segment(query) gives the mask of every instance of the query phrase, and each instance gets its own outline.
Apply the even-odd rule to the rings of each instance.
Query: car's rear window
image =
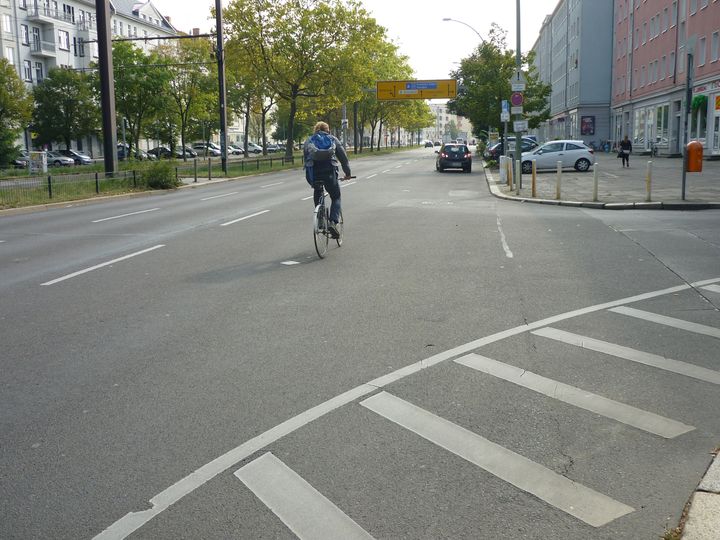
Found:
[[[467,147],[465,145],[453,144],[446,144],[445,147],[445,151],[456,152],[463,152],[467,153],[468,151]]]

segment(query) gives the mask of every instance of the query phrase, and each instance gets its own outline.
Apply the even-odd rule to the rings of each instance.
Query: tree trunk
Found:
[[[249,96],[246,98],[244,116],[245,114],[244,132],[244,157],[247,158],[249,157],[248,144],[249,131],[250,119],[250,98]]]
[[[297,95],[292,95],[290,102],[290,108],[288,126],[288,137],[286,143],[286,158],[292,158],[293,154],[294,142],[294,127],[295,119],[297,111]]]

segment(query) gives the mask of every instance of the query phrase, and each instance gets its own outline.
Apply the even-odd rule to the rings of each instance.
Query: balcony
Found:
[[[59,9],[55,9],[45,6],[28,6],[27,11],[27,17],[29,21],[42,24],[53,24],[58,21],[61,21],[73,24],[72,16],[65,13]]]
[[[39,57],[52,58],[56,57],[56,46],[54,42],[49,42],[36,39],[31,41],[30,47],[30,51],[31,55]]]

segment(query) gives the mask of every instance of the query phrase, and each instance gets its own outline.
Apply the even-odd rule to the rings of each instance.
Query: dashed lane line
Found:
[[[154,208],[150,209],[128,213],[100,219],[91,221],[94,223],[98,223],[112,220],[119,219],[131,216],[147,213],[159,210],[161,208]]]
[[[267,213],[271,210],[263,210],[258,212],[224,223],[220,224],[221,228],[222,227],[228,226],[248,219]]]
[[[240,193],[238,192],[232,192],[230,193],[207,197],[201,199],[201,201],[206,201],[230,196]]]

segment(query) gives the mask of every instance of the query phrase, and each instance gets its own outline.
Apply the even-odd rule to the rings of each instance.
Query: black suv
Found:
[[[469,149],[465,144],[455,143],[445,143],[437,152],[436,163],[436,170],[442,173],[445,169],[452,168],[462,169],[466,173],[471,173],[472,161],[472,155]]]

